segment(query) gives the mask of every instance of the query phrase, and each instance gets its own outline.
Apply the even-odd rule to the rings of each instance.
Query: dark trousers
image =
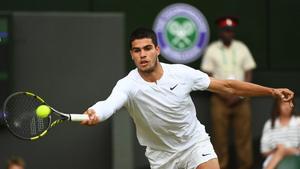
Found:
[[[238,160],[234,160],[238,163],[238,169],[251,169],[253,159],[252,154],[252,143],[251,124],[251,120],[250,101],[247,99],[245,99],[233,107],[228,107],[220,97],[214,94],[211,98],[211,108],[213,128],[213,139],[214,147],[218,156],[219,161],[221,169],[228,169],[229,157],[229,129],[232,125],[234,132],[234,139],[236,152]]]

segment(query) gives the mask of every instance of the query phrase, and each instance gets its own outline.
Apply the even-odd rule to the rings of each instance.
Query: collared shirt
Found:
[[[292,147],[297,148],[295,147],[300,147],[300,117],[292,116],[289,122],[286,126],[282,126],[278,118],[276,119],[274,124],[274,128],[271,128],[271,120],[269,120],[265,123],[261,140],[261,152],[264,153],[268,152],[274,149],[275,149],[278,144],[282,144],[286,146],[287,147]]]
[[[185,149],[202,140],[208,139],[209,137],[205,130],[204,126],[200,123],[196,116],[196,110],[190,95],[190,92],[196,90],[206,90],[210,84],[210,80],[207,74],[184,65],[176,64],[167,64],[161,63],[163,70],[163,74],[161,78],[154,83],[145,81],[139,74],[137,69],[132,70],[126,77],[118,81],[111,94],[105,101],[101,101],[90,107],[94,109],[101,120],[105,120],[106,119],[123,106],[125,106],[130,114],[136,126],[136,131],[138,140],[141,145],[146,146],[153,149],[170,152],[173,152]]]
[[[207,49],[204,56],[202,61],[201,68],[203,71],[212,73],[214,78],[221,79],[232,79],[245,81],[245,72],[255,68],[256,64],[249,50],[245,44],[237,40],[233,40],[230,46],[226,47],[222,42],[223,41],[218,40],[218,41],[212,43]]]

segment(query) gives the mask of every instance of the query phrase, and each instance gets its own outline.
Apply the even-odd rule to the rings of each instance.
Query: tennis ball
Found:
[[[39,105],[41,106],[37,107],[36,111],[36,115],[40,118],[44,118],[48,117],[48,116],[51,112],[51,110],[49,106],[45,105]]]

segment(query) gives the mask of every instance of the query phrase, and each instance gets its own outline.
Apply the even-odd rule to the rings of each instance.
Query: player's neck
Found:
[[[151,72],[145,72],[139,71],[140,76],[146,81],[149,82],[155,82],[155,83],[162,77],[164,72],[162,67],[160,63],[159,61]]]

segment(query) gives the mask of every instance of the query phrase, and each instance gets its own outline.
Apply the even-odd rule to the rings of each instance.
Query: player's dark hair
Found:
[[[280,116],[280,105],[282,101],[280,100],[282,99],[276,98],[273,104],[273,109],[271,113],[271,128],[273,129],[275,125],[275,122],[276,118]],[[292,109],[291,116],[294,114],[294,109]],[[294,100],[292,101],[293,103],[294,105]]]
[[[15,165],[23,167],[25,167],[25,163],[23,159],[19,157],[14,157],[10,158],[7,162],[7,164],[6,169],[8,169],[12,166]]]
[[[155,46],[156,48],[157,44],[157,39],[156,34],[153,30],[146,28],[141,27],[136,29],[131,33],[129,41],[130,50],[132,46],[132,42],[137,39],[150,38]]]

